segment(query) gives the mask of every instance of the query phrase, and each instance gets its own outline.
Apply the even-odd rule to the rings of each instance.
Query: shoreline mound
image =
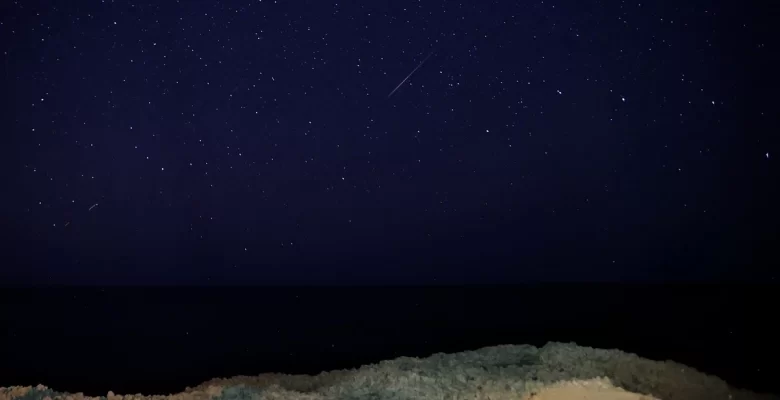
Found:
[[[729,386],[725,381],[672,361],[652,361],[626,352],[578,346],[574,344],[552,342],[540,348],[528,345],[501,345],[452,354],[437,353],[425,358],[402,357],[352,369],[323,372],[317,375],[289,375],[273,373],[213,379],[177,394],[144,396],[140,394],[117,395],[110,391],[106,396],[89,397],[79,393],[58,393],[44,386],[0,388],[0,400],[314,400],[451,399],[510,400],[780,400],[778,396],[759,394]]]

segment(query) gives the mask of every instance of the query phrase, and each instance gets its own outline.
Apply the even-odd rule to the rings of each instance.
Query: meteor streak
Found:
[[[404,78],[390,93],[387,97],[388,98],[389,98],[407,81],[411,76],[415,72],[422,66],[433,53],[433,51],[431,51],[418,65],[417,67],[413,69],[411,73]]]

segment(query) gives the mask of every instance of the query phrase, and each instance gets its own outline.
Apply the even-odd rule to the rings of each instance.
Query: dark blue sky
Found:
[[[762,273],[776,226],[777,185],[770,172],[777,151],[770,132],[777,130],[776,75],[777,42],[771,38],[767,13],[731,2],[463,1],[145,1],[46,1],[3,3],[0,30],[3,59],[4,240],[7,255],[0,276],[5,282],[72,283],[425,283],[551,280],[608,280],[773,278]],[[414,70],[410,78],[389,95]]]

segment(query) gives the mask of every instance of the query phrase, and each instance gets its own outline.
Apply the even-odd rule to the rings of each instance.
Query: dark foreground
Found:
[[[650,360],[671,360],[724,380],[734,387],[759,392],[778,392],[776,385],[779,329],[773,318],[777,293],[772,286],[649,286],[617,285],[592,285],[503,286],[467,288],[283,288],[180,289],[168,288],[121,289],[1,289],[0,299],[0,386],[34,386],[41,383],[58,392],[80,392],[93,396],[120,393],[166,394],[179,392],[214,378],[266,373],[311,374],[366,365],[403,356],[424,358],[439,352],[454,353],[503,344],[528,344],[541,347],[550,342],[575,342],[581,346],[622,350]]]

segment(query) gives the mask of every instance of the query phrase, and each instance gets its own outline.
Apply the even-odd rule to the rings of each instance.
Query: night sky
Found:
[[[777,228],[777,184],[770,170],[776,161],[777,103],[775,99],[777,41],[771,38],[769,13],[738,2],[676,1],[360,1],[42,1],[3,1],[0,16],[0,46],[3,52],[2,95],[2,282],[106,284],[417,283],[643,280],[775,279],[764,267],[778,261],[768,250]]]

